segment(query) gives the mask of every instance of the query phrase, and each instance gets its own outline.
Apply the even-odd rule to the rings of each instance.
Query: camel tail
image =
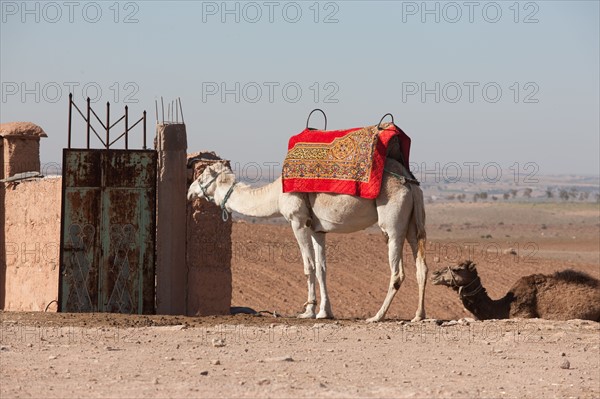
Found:
[[[425,221],[426,217],[425,213],[423,193],[420,187],[416,185],[411,185],[410,189],[411,189],[413,200],[413,221],[416,226],[418,245],[418,256],[425,260],[425,252],[426,238]]]

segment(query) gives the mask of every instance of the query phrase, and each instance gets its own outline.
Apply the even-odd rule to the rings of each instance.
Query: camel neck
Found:
[[[280,216],[279,207],[279,197],[282,190],[280,178],[273,182],[264,186],[257,188],[253,188],[243,183],[239,183],[234,186],[226,203],[227,209],[234,211],[247,216],[256,217],[269,217]],[[233,179],[225,179],[220,182],[215,195],[215,202],[220,205],[229,190],[235,182]]]
[[[460,296],[464,307],[480,320],[495,319],[504,319],[508,318],[509,314],[510,299],[508,295],[500,299],[496,300],[491,299],[487,293],[486,289],[484,287],[476,293],[470,296]]]

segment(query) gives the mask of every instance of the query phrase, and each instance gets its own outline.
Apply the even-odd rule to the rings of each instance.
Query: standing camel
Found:
[[[190,185],[187,196],[189,200],[199,197],[211,200],[220,205],[224,213],[233,211],[252,217],[267,217],[282,216],[290,223],[300,248],[308,285],[308,297],[305,310],[298,318],[333,318],[326,282],[325,234],[329,232],[348,233],[362,230],[377,222],[387,240],[391,275],[387,294],[382,306],[375,316],[366,321],[373,322],[382,321],[394,297],[405,277],[402,252],[405,239],[409,242],[416,264],[416,275],[419,288],[419,301],[414,321],[425,319],[424,299],[427,271],[425,259],[425,215],[422,191],[402,165],[391,158],[387,158],[380,194],[376,199],[367,199],[349,195],[324,193],[283,193],[281,177],[264,187],[256,188],[237,182],[231,169],[222,163],[216,163],[206,168],[196,181]],[[315,270],[320,290],[320,309],[316,314]]]

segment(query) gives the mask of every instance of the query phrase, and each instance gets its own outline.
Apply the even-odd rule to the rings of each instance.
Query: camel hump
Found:
[[[562,282],[575,284],[582,285],[586,285],[592,287],[598,287],[600,283],[599,279],[596,279],[584,272],[578,271],[571,269],[568,269],[554,273],[553,278]]]

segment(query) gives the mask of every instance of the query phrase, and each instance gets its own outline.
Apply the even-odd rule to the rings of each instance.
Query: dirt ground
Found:
[[[600,323],[589,321],[553,321],[526,319],[482,322],[471,320],[454,293],[444,287],[427,285],[426,307],[429,320],[417,323],[406,322],[414,315],[417,300],[413,261],[405,255],[406,279],[392,305],[386,323],[366,324],[362,319],[375,313],[383,301],[389,277],[385,242],[375,227],[360,233],[329,236],[328,282],[336,320],[318,321],[281,317],[244,315],[199,317],[0,312],[0,394],[1,398],[26,397],[438,397],[565,397],[600,398]],[[481,204],[432,204],[427,207],[429,245],[427,256],[430,270],[467,258],[474,259],[489,295],[494,298],[502,296],[518,278],[527,274],[574,268],[600,278],[600,212],[597,204]],[[306,297],[306,284],[293,235],[287,226],[239,221],[233,225],[233,305],[273,311],[290,317],[299,312]]]

